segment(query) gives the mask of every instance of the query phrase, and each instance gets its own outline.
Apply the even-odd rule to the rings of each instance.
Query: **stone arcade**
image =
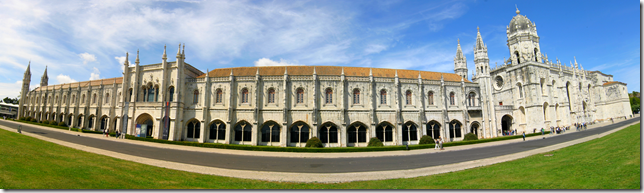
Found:
[[[458,42],[454,61],[455,73],[352,67],[324,66],[248,67],[217,69],[204,73],[185,62],[185,49],[179,48],[174,62],[168,62],[165,47],[161,63],[139,66],[138,52],[134,68],[125,60],[125,72],[123,77],[49,86],[46,69],[39,87],[29,92],[31,74],[29,66],[24,75],[18,116],[66,123],[70,127],[97,130],[123,130],[122,121],[127,120],[127,134],[142,132],[151,137],[170,140],[197,141],[201,143],[215,143],[284,146],[302,146],[311,136],[319,137],[327,147],[365,146],[371,137],[377,137],[387,145],[417,144],[422,135],[449,140],[462,140],[465,133],[474,133],[482,138],[496,137],[509,130],[531,133],[536,129],[571,125],[578,122],[604,121],[632,116],[625,83],[613,81],[613,77],[597,71],[585,71],[576,60],[567,66],[542,54],[535,24],[517,11],[507,28],[507,42],[511,57],[500,66],[490,68],[487,49],[478,31],[474,53],[475,70],[472,74],[472,81],[468,80],[467,61]]]

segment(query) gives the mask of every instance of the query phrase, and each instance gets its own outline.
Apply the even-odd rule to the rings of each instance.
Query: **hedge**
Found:
[[[472,133],[467,133],[464,137],[464,141],[477,140],[478,140],[478,138],[476,134]]]
[[[201,147],[242,150],[259,151],[286,152],[363,152],[386,151],[391,151],[406,150],[405,145],[394,146],[372,147],[335,147],[327,148],[287,147],[265,146],[240,145],[234,144],[206,143],[183,141],[173,141],[158,139],[143,137],[137,137],[130,135],[126,135],[126,139],[153,142],[167,144],[171,144]],[[508,136],[467,141],[460,141],[443,143],[444,148],[445,147],[474,144],[522,138],[522,135],[511,135],[513,136]],[[409,150],[434,148],[435,144],[420,144],[418,145],[409,145]],[[48,125],[40,123],[30,123],[38,125],[67,130],[77,131],[80,129]],[[85,133],[96,133],[103,134],[99,131],[81,130]],[[526,137],[542,135],[539,133],[534,133],[532,134],[526,134]],[[20,122],[29,123],[29,122],[26,121],[14,120]],[[114,133],[110,133],[111,136],[114,136]],[[547,130],[545,134],[550,133]]]
[[[374,137],[370,139],[368,143],[367,147],[381,147],[385,145],[378,139],[379,138]]]

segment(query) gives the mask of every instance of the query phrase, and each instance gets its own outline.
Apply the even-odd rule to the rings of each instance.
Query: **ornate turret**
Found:
[[[539,44],[539,37],[537,33],[536,25],[525,16],[519,14],[520,12],[517,7],[517,15],[513,17],[509,24],[506,28],[507,38],[507,44],[509,48],[511,57],[512,64],[518,64],[531,61],[537,62],[541,62],[541,52]]]
[[[47,70],[47,66],[46,68],[42,77],[41,76],[41,81],[40,85],[41,87],[43,86],[47,86],[48,84],[48,79]]]
[[[460,40],[457,40],[457,50],[456,55],[454,58],[454,66],[455,64],[454,72],[460,76],[465,79],[467,79],[467,63],[466,58],[463,54],[460,44]]]

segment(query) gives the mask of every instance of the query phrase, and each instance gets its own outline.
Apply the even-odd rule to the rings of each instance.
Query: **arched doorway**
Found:
[[[152,116],[146,113],[139,115],[136,120],[136,132],[139,138],[140,137],[148,137],[152,136],[152,132],[154,131],[154,122]]]
[[[310,135],[310,127],[305,123],[301,121],[298,121],[291,125],[290,132],[290,144],[301,147],[304,143],[306,143],[311,136]]]
[[[268,121],[263,124],[262,123],[261,136],[261,142],[265,143],[268,145],[272,145],[273,142],[280,142],[280,124],[279,124],[274,121]]]
[[[512,130],[512,122],[513,118],[509,115],[504,115],[501,120],[502,133],[505,134],[507,132]]]
[[[470,129],[470,133],[474,133],[477,136],[479,136],[479,132],[478,131],[480,127],[480,124],[479,123],[475,121],[475,122],[472,123]]]
[[[437,139],[440,137],[440,133],[441,125],[440,123],[434,120],[433,120],[427,123],[427,125],[426,130],[427,128],[427,134],[428,136],[432,136],[433,139]]]
[[[349,126],[347,130],[347,146],[359,146],[360,143],[366,143],[367,141],[368,136],[367,135],[368,127],[364,124],[360,122],[355,122]]]
[[[338,143],[338,138],[339,131],[338,133],[338,128],[334,123],[330,122],[323,123],[319,130],[319,137],[322,142],[323,143],[327,144],[334,143]]]
[[[381,141],[384,143],[387,142],[393,142],[394,136],[393,134],[395,130],[395,127],[391,124],[387,122],[381,122],[376,128],[376,137]]]
[[[68,114],[66,119],[65,122],[67,125],[67,126],[71,126],[73,121],[72,116],[73,118],[73,114],[70,113],[69,116]]]

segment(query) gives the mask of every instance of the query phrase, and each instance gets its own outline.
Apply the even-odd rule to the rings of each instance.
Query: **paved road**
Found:
[[[41,129],[28,125],[23,125],[22,131],[86,146],[137,156],[154,159],[190,164],[228,169],[259,171],[312,173],[339,173],[412,169],[435,166],[495,157],[545,147],[551,145],[602,133],[626,125],[641,121],[635,118],[580,132],[551,136],[545,139],[533,140],[508,144],[454,151],[415,155],[356,158],[299,158],[265,157],[186,151],[152,147],[120,142],[112,140],[105,140],[68,134],[60,132]],[[16,122],[2,121],[2,125],[15,129],[19,126]]]

